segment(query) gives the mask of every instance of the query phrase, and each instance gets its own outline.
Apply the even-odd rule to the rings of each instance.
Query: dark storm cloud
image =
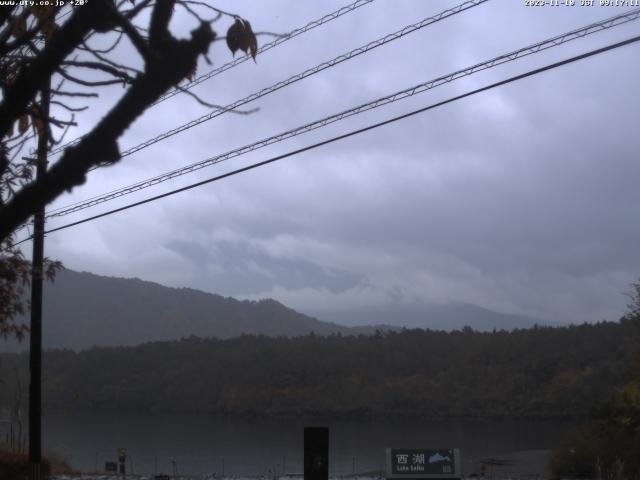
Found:
[[[317,289],[326,289],[332,293],[337,294],[355,286],[361,279],[356,275],[336,269],[323,267],[307,261],[273,257],[249,245],[245,242],[235,243],[227,241],[219,241],[208,248],[193,242],[175,241],[167,245],[168,249],[176,252],[190,262],[195,269],[194,277],[199,285],[208,285],[208,290],[228,295],[241,293],[245,295],[258,294],[278,285],[286,289],[295,289],[302,285]]]
[[[445,302],[454,300],[561,321],[614,319],[624,311],[628,284],[640,275],[637,179],[640,175],[637,96],[633,80],[638,77],[637,46],[630,47],[469,98],[413,118],[276,164],[49,237],[47,255],[61,259],[71,268],[150,279],[162,283],[254,298],[272,296],[298,309],[421,301]],[[120,165],[94,173],[86,186],[58,203],[63,204],[115,188],[245,144],[620,12],[617,8],[526,9],[521,2],[495,0],[258,100],[259,112],[251,115],[227,114],[124,160]],[[218,104],[233,101],[314,65],[455,4],[451,2],[377,2],[277,48],[198,87],[198,93]],[[411,110],[513,75],[629,36],[639,28],[637,22],[437,88],[417,97],[348,120],[127,198],[132,200],[180,186]],[[339,7],[341,2],[236,2],[221,4],[248,17],[256,29],[283,32]],[[130,130],[122,143],[127,147],[208,111],[182,95],[156,107]],[[211,52],[217,66],[231,58],[220,43]]]

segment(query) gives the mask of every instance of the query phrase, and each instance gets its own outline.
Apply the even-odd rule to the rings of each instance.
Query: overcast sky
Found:
[[[299,311],[399,303],[464,301],[503,312],[526,314],[563,323],[616,319],[625,311],[630,283],[640,276],[640,192],[638,188],[640,132],[640,45],[636,44],[571,65],[553,70],[285,160],[128,211],[47,236],[46,255],[61,260],[68,268],[112,276],[137,277],[176,287],[186,286],[241,298],[272,297]],[[252,103],[260,111],[250,115],[226,114],[124,159],[117,165],[92,172],[86,185],[56,200],[53,208],[96,195],[252,142],[629,9],[625,7],[528,7],[523,0],[494,0],[409,35]],[[460,3],[456,0],[404,1],[379,0],[288,42],[199,86],[195,91],[208,101],[225,105],[347,51]],[[50,223],[53,227],[188,184],[391,117],[539,66],[639,34],[640,22],[636,21],[475,75],[198,172]],[[342,6],[348,1],[237,1],[213,2],[250,20],[255,31],[287,32]],[[120,140],[122,150],[208,112],[186,95],[179,95],[149,110]],[[123,91],[120,87],[105,91],[70,139],[89,127]],[[216,67],[233,59],[223,42],[215,43],[210,53]],[[175,29],[193,28],[188,17],[178,17]],[[215,26],[222,36],[231,22],[223,18]],[[211,69],[202,62],[198,74]]]

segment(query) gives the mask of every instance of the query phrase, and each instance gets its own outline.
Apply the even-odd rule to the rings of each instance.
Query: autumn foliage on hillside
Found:
[[[414,416],[428,418],[459,417],[586,417],[595,403],[606,400],[612,391],[629,381],[634,348],[631,338],[632,325],[625,321],[557,328],[544,327],[516,331],[476,332],[468,328],[452,332],[413,330],[369,336],[312,336],[272,338],[246,335],[226,340],[191,338],[170,342],[155,342],[133,347],[95,348],[79,352],[61,350],[44,353],[46,382],[44,396],[48,407],[81,409],[203,412],[227,415],[267,415]],[[23,368],[26,356],[6,355],[0,358],[0,378],[10,378],[13,366]],[[9,404],[11,398],[8,391],[0,394],[0,401]]]

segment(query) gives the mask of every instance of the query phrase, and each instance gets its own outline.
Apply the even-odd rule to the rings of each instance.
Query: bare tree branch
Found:
[[[67,105],[62,102],[56,100],[52,100],[49,102],[53,105],[57,105],[70,112],[79,112],[87,110],[90,106],[76,107],[71,107]]]
[[[65,71],[65,70],[61,68],[56,71],[63,77],[71,82],[88,87],[106,86],[110,85],[127,83],[120,79],[115,79],[99,81],[94,81],[84,80],[74,76]]]
[[[13,25],[10,23],[0,39],[0,56],[17,49],[31,41],[37,35],[40,30],[38,26],[36,26],[30,29],[18,38],[12,42],[7,43],[13,31]],[[14,21],[26,21],[30,13],[29,9],[24,9],[20,16],[14,18]]]
[[[88,39],[83,41],[82,45],[78,47],[80,50],[84,50],[89,51],[92,53],[107,54],[113,51],[119,44],[125,32],[119,31],[116,39],[111,46],[104,49],[98,49],[94,47],[89,47],[87,44]]]
[[[56,89],[52,89],[51,92],[58,96],[77,97],[92,98],[96,98],[100,95],[94,92],[70,92]]]
[[[151,62],[152,60],[153,54],[147,42],[140,34],[137,28],[128,19],[116,12],[115,16],[115,20],[118,26],[120,26],[137,50],[146,62]]]
[[[123,16],[127,19],[131,19],[135,17],[143,10],[149,7],[150,7],[153,2],[153,0],[145,0],[139,3],[130,10],[126,11],[123,12]]]
[[[82,49],[87,52],[98,60],[104,64],[110,65],[114,68],[121,70],[128,71],[135,74],[141,74],[142,72],[141,70],[121,64],[115,62],[104,55],[102,51],[95,50],[91,48],[88,48],[83,46]],[[123,33],[120,33],[120,38],[122,38]]]
[[[191,33],[191,38],[187,40],[177,40],[167,30],[174,1],[169,0],[159,0],[151,20],[151,43],[153,55],[146,65],[145,72],[137,77],[124,95],[107,115],[78,144],[67,149],[57,163],[51,168],[40,182],[32,182],[26,185],[10,199],[8,203],[0,209],[0,239],[6,238],[17,227],[27,219],[32,211],[52,201],[63,192],[85,182],[87,173],[90,168],[97,165],[115,163],[120,157],[117,140],[136,118],[140,115],[167,90],[177,84],[195,68],[199,55],[206,53],[215,38],[215,34],[207,23],[203,23]]]
[[[0,106],[0,138],[4,137],[9,130],[14,119],[20,112],[25,110],[28,103],[34,98],[37,91],[42,88],[44,81],[50,77],[64,59],[68,55],[81,43],[84,37],[99,20],[95,19],[101,14],[100,3],[104,4],[107,0],[95,0],[80,8],[75,10],[70,20],[64,25],[47,45],[43,51],[27,68],[23,68],[19,73],[14,84],[5,88],[4,96]]]
[[[92,69],[93,70],[99,70],[103,71],[128,83],[133,83],[133,78],[125,72],[110,65],[105,65],[104,63],[87,61],[65,61],[61,64],[75,67]]]
[[[197,95],[189,90],[178,85],[174,87],[178,90],[190,96],[200,104],[208,108],[222,110],[226,108],[220,105],[214,104],[207,102]],[[259,111],[259,107],[248,110],[238,110],[236,109],[228,110],[230,113],[234,113],[244,115],[255,113]]]
[[[156,6],[152,13],[149,31],[149,43],[151,48],[156,51],[163,48],[169,42],[171,38],[168,27],[176,0],[157,0]]]

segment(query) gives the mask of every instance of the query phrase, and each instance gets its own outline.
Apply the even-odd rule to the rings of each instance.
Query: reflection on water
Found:
[[[573,425],[565,422],[524,420],[484,421],[455,420],[441,421],[401,420],[287,419],[232,419],[192,414],[159,414],[111,412],[107,413],[85,412],[47,412],[43,419],[44,449],[57,453],[81,471],[102,471],[106,461],[116,461],[116,449],[122,447],[128,452],[128,472],[149,475],[154,473],[229,476],[279,476],[285,473],[297,473],[303,471],[303,426],[328,426],[330,430],[330,477],[359,473],[371,473],[384,467],[384,448],[389,447],[403,447],[428,448],[457,447],[461,449],[463,472],[466,476],[480,472],[480,460],[491,458],[505,460],[507,465],[485,466],[487,476],[529,476],[544,475],[549,450],[555,447],[563,435]]]

